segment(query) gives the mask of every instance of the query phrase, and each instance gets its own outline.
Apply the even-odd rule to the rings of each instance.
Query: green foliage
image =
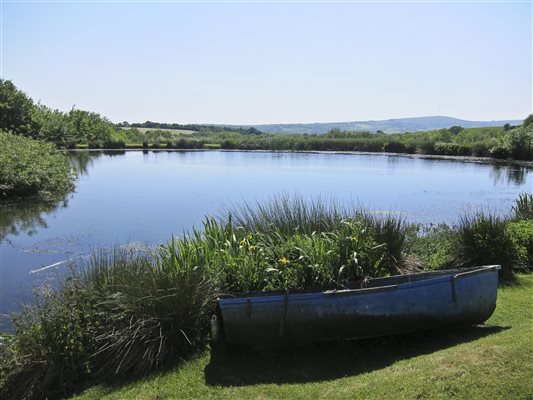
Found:
[[[453,135],[456,135],[460,133],[464,128],[460,126],[453,126],[448,129]]]
[[[131,138],[127,141],[139,143],[145,141],[155,146],[162,142],[182,140],[178,148],[197,148],[194,139],[202,141],[205,147],[215,146],[225,149],[256,150],[289,151],[350,151],[373,152],[388,152],[412,154],[416,153],[432,155],[465,156],[491,157],[502,159],[511,158],[525,160],[533,160],[531,128],[509,126],[506,130],[502,127],[465,129],[458,127],[429,131],[423,131],[400,134],[373,133],[366,131],[353,132],[334,129],[324,135],[311,135],[269,134],[253,135],[236,132],[203,130],[185,135],[180,133],[164,131],[148,131],[141,137],[132,129],[124,130],[131,133]]]
[[[493,147],[492,147],[489,152],[491,157],[493,158],[500,159],[507,159],[510,155],[510,151],[507,146],[498,145]]]
[[[74,389],[76,383],[87,377],[91,373],[89,358],[91,351],[91,343],[88,329],[87,313],[89,309],[88,299],[84,296],[85,292],[77,292],[79,288],[73,280],[66,280],[58,292],[43,288],[36,298],[34,307],[27,307],[18,315],[13,318],[15,333],[8,342],[0,364],[0,394],[3,398],[22,399],[30,398],[43,399],[51,397],[57,398]]]
[[[510,130],[506,139],[510,150],[510,154],[513,159],[524,160],[533,160],[533,125],[518,127]]]
[[[446,143],[438,142],[434,144],[434,154],[440,155],[457,156],[466,156],[471,154],[471,151],[469,147],[461,144],[455,143]]]
[[[115,129],[114,125],[106,119],[96,113],[80,110],[72,109],[68,114],[66,121],[66,135],[65,139],[67,143],[97,143],[110,142],[114,133]]]
[[[96,113],[92,112],[74,109],[67,113],[52,109],[40,104],[34,104],[33,100],[17,88],[10,80],[0,80],[0,129],[16,134],[56,143],[58,145],[70,145],[82,143],[96,144],[101,145],[105,142],[111,141],[117,129],[110,121]]]
[[[507,228],[507,221],[499,216],[483,212],[475,214],[466,215],[461,218],[457,228],[457,236],[451,248],[454,262],[458,266],[465,267],[481,265],[498,264],[502,266],[502,275],[504,279],[509,279],[517,262],[517,254],[515,246]]]
[[[28,97],[25,93],[17,89],[13,83],[9,80],[0,79],[0,130],[32,137],[35,137],[39,131],[39,127],[38,122],[35,117],[35,107],[32,99]]]
[[[526,220],[521,220],[510,222],[507,227],[507,231],[515,247],[517,255],[517,263],[519,267],[532,268],[533,266],[533,219]]]
[[[0,132],[0,198],[16,197],[39,196],[45,198],[64,194],[73,188],[73,177],[64,155],[60,154],[52,145],[44,143],[28,138],[7,133]]]
[[[522,193],[515,201],[515,203],[512,207],[512,211],[514,212],[514,218],[520,220],[520,219],[529,220],[533,220],[533,194],[526,193]]]
[[[455,236],[455,232],[448,224],[440,224],[436,225],[431,225],[427,227],[417,227],[416,231],[409,235],[409,253],[417,258],[421,262],[424,269],[431,270],[446,269],[452,267],[454,262],[452,252]]]
[[[144,373],[153,369],[174,363],[204,347],[214,294],[212,281],[202,268],[190,265],[179,265],[172,241],[153,257],[143,251],[132,249],[96,253],[89,266],[73,271],[57,290],[45,290],[40,293],[34,306],[27,308],[13,319],[15,334],[10,338],[0,354],[0,394],[3,398],[20,399],[24,398],[41,399],[60,397],[79,389],[82,383],[95,378],[106,381],[120,376]]]

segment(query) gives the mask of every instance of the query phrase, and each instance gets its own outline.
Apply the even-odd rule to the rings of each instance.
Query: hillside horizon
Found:
[[[154,129],[163,128],[193,126],[220,126],[234,128],[254,128],[266,133],[301,134],[324,134],[333,129],[337,129],[349,131],[369,131],[374,132],[381,131],[385,133],[400,133],[448,128],[455,126],[460,126],[464,128],[472,128],[493,127],[502,126],[506,124],[515,125],[519,125],[524,121],[516,119],[496,120],[483,120],[475,121],[446,116],[422,116],[419,117],[394,118],[381,120],[371,120],[328,122],[288,123],[264,124],[234,124],[200,123],[185,124],[175,123],[167,123],[151,121],[147,121],[143,123],[128,123],[128,126],[141,126]]]

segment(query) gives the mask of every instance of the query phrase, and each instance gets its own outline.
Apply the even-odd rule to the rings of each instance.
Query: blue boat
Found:
[[[260,292],[222,296],[218,299],[217,312],[212,321],[212,338],[231,344],[247,345],[257,348],[264,348],[336,340],[353,339],[392,335],[447,326],[481,324],[491,316],[496,306],[499,265],[456,270],[418,273],[355,282],[346,289],[297,292]]]

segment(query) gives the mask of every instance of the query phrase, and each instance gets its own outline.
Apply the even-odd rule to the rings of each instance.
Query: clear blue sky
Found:
[[[142,122],[146,120],[185,123],[272,123],[341,121],[435,115],[445,115],[474,120],[522,119],[532,112],[532,2],[417,2],[387,3],[357,2],[250,3],[102,2],[24,2],[2,0],[2,74],[35,99],[54,108],[66,110],[73,106],[99,112],[114,121]]]

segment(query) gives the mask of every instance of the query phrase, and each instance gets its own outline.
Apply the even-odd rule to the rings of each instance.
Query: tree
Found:
[[[460,126],[453,126],[449,128],[449,131],[454,135],[456,135],[460,133],[464,128]]]
[[[525,127],[526,127],[531,124],[533,123],[533,114],[531,114],[524,120],[523,125]]]
[[[9,80],[0,79],[0,129],[25,136],[36,137],[39,132],[39,125],[35,115],[35,106],[32,99],[28,97],[25,93],[21,91]]]

